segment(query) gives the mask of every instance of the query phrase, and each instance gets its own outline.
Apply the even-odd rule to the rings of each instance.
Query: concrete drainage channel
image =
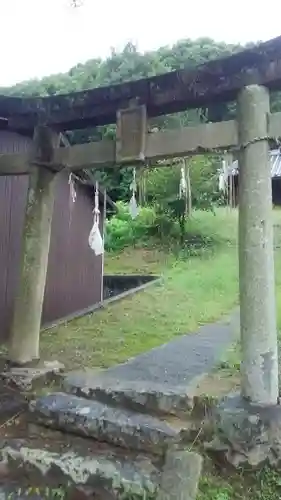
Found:
[[[162,278],[156,275],[104,275],[103,284],[103,300],[89,307],[59,319],[57,321],[43,325],[42,330],[47,330],[56,327],[61,324],[83,316],[105,307],[116,301],[123,299],[137,292],[141,291],[154,284],[161,284]]]
[[[104,307],[109,304],[115,301],[120,300],[130,295],[145,289],[149,286],[161,283],[161,277],[154,275],[105,275],[103,283],[103,301],[102,306]]]

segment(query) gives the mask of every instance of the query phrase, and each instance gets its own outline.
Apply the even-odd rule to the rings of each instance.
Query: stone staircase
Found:
[[[152,498],[170,498],[172,493],[168,489],[183,489],[188,493],[180,498],[195,499],[202,461],[200,456],[189,451],[189,443],[193,441],[201,423],[193,418],[195,402],[194,390],[196,386],[197,379],[186,388],[177,386],[172,387],[154,382],[113,378],[107,371],[72,373],[62,378],[60,391],[41,396],[31,402],[29,406],[28,419],[31,426],[35,424],[37,436],[35,440],[9,442],[1,451],[3,463],[8,464],[9,472],[16,472],[17,478],[20,469],[23,477],[34,478],[36,484],[63,484],[69,495],[73,488],[84,498],[92,498],[98,488],[98,498],[116,498],[127,495],[142,499],[146,494]],[[65,449],[66,435],[71,444]]]
[[[0,451],[2,458],[0,465],[0,498],[18,499],[27,497],[36,500],[48,498],[70,498],[76,500],[95,497],[100,500],[121,498],[125,500],[131,498],[166,500],[170,499],[195,500],[202,463],[201,457],[193,451],[197,439],[209,439],[213,428],[207,411],[214,401],[197,396],[199,383],[206,381],[204,377],[215,365],[224,351],[236,338],[239,315],[237,310],[229,319],[224,319],[214,324],[202,326],[197,333],[182,336],[120,364],[102,371],[87,371],[62,375],[60,362],[45,363],[40,367],[7,369],[0,376],[4,384],[18,387],[21,393],[36,391],[38,397],[33,397],[28,410],[28,429],[24,429],[23,439],[2,440]],[[18,495],[18,483],[20,491],[26,483],[26,495]],[[40,487],[39,494],[30,491],[30,485]],[[47,395],[42,395],[43,379],[47,384]],[[19,410],[27,407],[18,398]],[[62,490],[63,495],[54,494],[58,487]],[[11,485],[11,478],[16,480],[15,486]]]

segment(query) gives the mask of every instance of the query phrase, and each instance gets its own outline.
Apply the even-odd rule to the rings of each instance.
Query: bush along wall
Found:
[[[106,221],[105,240],[105,247],[106,251],[120,251],[127,247],[132,246],[150,247],[155,245],[160,246],[164,249],[176,251],[184,251],[184,255],[190,256],[200,254],[203,249],[210,248],[214,243],[212,235],[206,234],[196,217],[186,218],[182,220],[173,204],[161,205],[156,205],[152,207],[143,207],[139,208],[139,213],[137,217],[133,219],[130,214],[128,204],[121,202],[117,202],[117,213]]]

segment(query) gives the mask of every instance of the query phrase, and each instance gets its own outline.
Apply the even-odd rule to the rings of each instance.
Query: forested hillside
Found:
[[[241,46],[215,42],[207,38],[203,38],[193,41],[188,39],[180,41],[172,47],[162,47],[153,52],[139,53],[133,44],[128,43],[122,52],[111,51],[111,56],[104,60],[98,59],[90,60],[84,64],[80,64],[70,69],[67,73],[48,76],[40,80],[32,80],[18,84],[10,88],[3,88],[1,93],[11,95],[28,96],[50,95],[58,93],[67,93],[77,90],[88,89],[129,80],[133,80],[162,73],[176,69],[192,67],[208,60],[224,56],[241,50]]]

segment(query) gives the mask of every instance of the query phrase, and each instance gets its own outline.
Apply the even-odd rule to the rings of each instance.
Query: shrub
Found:
[[[105,247],[107,251],[120,250],[128,246],[133,246],[140,242],[144,243],[149,235],[150,235],[151,229],[155,222],[156,216],[154,209],[148,207],[140,208],[139,215],[133,220],[129,212],[129,206],[122,202],[118,202],[117,205],[118,211],[111,219],[106,221],[105,242]]]
[[[202,252],[209,251],[216,241],[215,235],[210,232],[201,221],[202,216],[197,216],[189,218],[184,221],[184,226],[183,228],[174,208],[160,206],[140,208],[139,215],[134,219],[131,218],[128,205],[120,201],[117,205],[118,211],[113,217],[106,222],[105,239],[105,249],[108,251],[119,251],[129,246],[134,246],[138,245],[145,246],[152,243],[159,243],[161,247],[173,252],[180,258],[186,258],[191,256],[202,255]]]

